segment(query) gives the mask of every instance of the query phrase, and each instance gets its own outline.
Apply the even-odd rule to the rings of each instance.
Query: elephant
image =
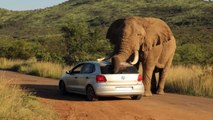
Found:
[[[143,77],[144,89],[145,89],[144,96],[152,96],[152,94],[160,94],[160,95],[164,94],[165,79],[172,62],[176,49],[176,40],[169,26],[162,20],[158,18],[146,17],[143,18],[138,16],[129,16],[131,17],[126,17],[122,19],[118,19],[111,24],[107,32],[106,37],[109,42],[114,45],[114,49],[112,53],[105,57],[98,59],[98,61],[102,61],[107,60],[111,58],[113,66],[113,73],[118,72],[121,62],[128,62],[134,65],[139,69],[139,66],[142,65],[143,73],[142,72]],[[159,72],[159,79],[157,84],[155,72]]]

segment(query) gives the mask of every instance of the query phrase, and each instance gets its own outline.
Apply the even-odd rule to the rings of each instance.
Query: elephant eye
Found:
[[[138,32],[137,36],[141,36],[143,34],[139,33]]]

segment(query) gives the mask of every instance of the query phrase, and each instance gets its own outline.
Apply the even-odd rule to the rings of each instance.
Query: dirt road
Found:
[[[34,93],[38,98],[40,102],[48,106],[52,106],[59,114],[59,120],[213,120],[213,99],[200,97],[195,97],[175,94],[155,95],[152,97],[143,97],[141,100],[137,101],[130,100],[130,97],[109,98],[105,98],[99,101],[91,102],[85,101],[84,96],[75,94],[71,94],[67,96],[60,95],[57,86],[58,82],[57,80],[38,77],[28,75],[24,75],[19,73],[7,71],[0,71],[0,76],[5,78],[14,80],[24,88]]]

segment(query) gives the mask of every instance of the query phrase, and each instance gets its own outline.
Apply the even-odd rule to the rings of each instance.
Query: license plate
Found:
[[[128,90],[132,90],[134,88],[132,87],[116,87],[116,90],[126,90],[124,91]]]

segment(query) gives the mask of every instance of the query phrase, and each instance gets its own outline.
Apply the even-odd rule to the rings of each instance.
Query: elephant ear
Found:
[[[106,36],[107,40],[108,38],[112,44],[116,44],[116,42],[117,38],[121,35],[118,35],[122,32],[120,32],[124,23],[124,19],[119,19],[115,21],[110,25],[110,26],[107,32]]]
[[[135,45],[132,47],[139,48],[140,48],[141,45],[143,45],[145,39],[146,33],[146,32],[143,27],[139,26],[137,26],[136,28],[135,26],[134,33],[136,33],[136,38],[134,38],[134,39],[136,43],[132,45]],[[137,48],[136,50],[138,50]]]
[[[153,47],[157,46],[161,44],[162,44],[162,42],[159,36],[158,36],[153,40],[152,47]]]
[[[152,50],[152,48],[156,46],[161,44],[161,43],[160,39],[158,35],[153,33],[154,32],[151,32],[147,34],[146,35],[144,39],[144,42],[142,44],[142,51],[148,51]]]
[[[142,50],[144,51],[148,51],[152,49],[152,48],[157,46],[159,45],[163,45],[170,40],[170,36],[171,36],[169,32],[162,32],[154,33],[155,32],[147,34],[144,41],[145,41],[142,45]]]
[[[160,44],[164,44],[170,40],[171,39],[170,36],[174,36],[173,35],[169,27],[163,27],[161,31],[158,31],[157,36],[158,34],[158,38],[160,42]]]

